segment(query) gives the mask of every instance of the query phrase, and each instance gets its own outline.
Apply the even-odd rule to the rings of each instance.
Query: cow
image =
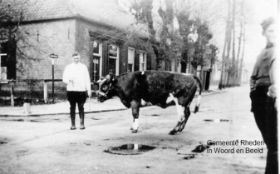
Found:
[[[132,107],[133,123],[131,129],[133,133],[137,133],[139,126],[139,109],[141,105],[141,100],[149,102],[153,105],[157,105],[163,108],[165,108],[175,103],[177,111],[178,117],[178,121],[176,125],[169,133],[169,134],[173,135],[183,130],[190,115],[190,105],[196,93],[198,87],[199,89],[199,94],[195,108],[194,113],[198,111],[199,109],[202,87],[200,80],[195,75],[189,74],[174,73],[165,71],[157,71],[151,70],[149,71],[143,71],[131,72],[117,76],[117,77],[111,74],[107,75],[103,80],[99,80],[99,89],[97,93],[98,101],[103,102],[108,99],[112,98],[114,96],[118,96],[123,104],[128,108]]]

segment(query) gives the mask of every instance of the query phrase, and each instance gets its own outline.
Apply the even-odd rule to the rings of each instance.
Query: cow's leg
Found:
[[[190,115],[191,114],[189,106],[186,106],[184,112],[184,117],[183,121],[182,121],[178,131],[181,132],[182,132],[183,128],[184,129]]]
[[[173,94],[170,94],[170,95],[172,99],[175,103],[178,116],[178,121],[176,125],[169,133],[169,134],[173,135],[177,133],[178,131],[182,131],[181,127],[183,124],[183,128],[185,123],[186,123],[184,113],[185,108],[181,105],[178,102],[178,98],[174,97]]]
[[[134,100],[132,100],[131,103],[132,113],[133,117],[132,132],[133,133],[137,133],[139,126],[139,119],[138,121],[139,117],[139,113],[140,101]]]
[[[176,125],[169,133],[171,135],[173,135],[177,133],[178,132],[182,132],[183,128],[184,129],[188,119],[190,115],[190,111],[189,106],[184,107],[178,104],[178,106],[176,105],[178,116],[178,121]]]

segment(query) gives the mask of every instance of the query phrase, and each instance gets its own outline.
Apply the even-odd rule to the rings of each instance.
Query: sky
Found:
[[[277,0],[245,0],[248,1],[252,8],[252,16],[253,16],[249,22],[248,23],[246,28],[247,32],[246,39],[246,44],[245,61],[246,65],[249,70],[251,70],[257,56],[260,52],[262,48],[264,48],[266,43],[265,39],[262,35],[262,30],[260,24],[263,20],[267,18],[272,16],[276,16],[277,8]]]

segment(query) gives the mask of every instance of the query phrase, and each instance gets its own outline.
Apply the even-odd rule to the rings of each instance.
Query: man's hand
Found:
[[[89,98],[91,98],[91,94],[92,96],[91,91],[92,90],[88,90],[87,93]]]
[[[69,80],[69,84],[73,86],[74,86],[74,80]]]
[[[276,86],[275,85],[271,85],[268,90],[268,91],[267,95],[271,97],[276,98],[277,94],[276,93]]]

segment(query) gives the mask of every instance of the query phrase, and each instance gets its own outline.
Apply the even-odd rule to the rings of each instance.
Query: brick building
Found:
[[[135,21],[134,17],[120,8],[115,0],[107,0],[101,2],[97,0],[83,0],[79,1],[71,0],[39,0],[30,5],[22,6],[24,18],[20,25],[19,34],[17,41],[13,41],[1,42],[0,53],[6,53],[1,56],[1,91],[7,91],[9,85],[4,83],[7,80],[16,79],[15,92],[21,94],[25,91],[34,91],[39,97],[43,95],[43,81],[52,78],[50,54],[57,54],[58,58],[55,64],[55,71],[54,75],[55,79],[61,79],[63,71],[66,65],[72,62],[71,56],[74,51],[78,51],[81,55],[81,61],[87,65],[90,72],[91,81],[95,81],[104,76],[110,71],[117,75],[130,71],[144,70],[149,69],[155,69],[155,60],[154,55],[150,52],[145,39],[145,31],[138,26],[133,28]],[[65,86],[60,82],[56,82],[56,92],[64,90]],[[134,38],[138,38],[137,44],[128,39],[128,35],[134,35]],[[29,85],[32,80],[32,86]]]

